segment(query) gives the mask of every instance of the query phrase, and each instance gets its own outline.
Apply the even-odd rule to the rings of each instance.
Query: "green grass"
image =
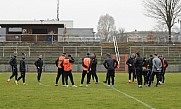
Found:
[[[88,88],[87,86],[75,88],[69,87],[67,88],[59,86],[58,87],[54,86],[56,74],[54,73],[51,74],[43,73],[42,78],[42,84],[44,85],[39,85],[36,80],[36,73],[27,73],[26,78],[27,86],[22,85],[22,80],[19,85],[15,85],[13,78],[10,84],[5,83],[7,79],[12,73],[0,73],[0,109],[61,109],[119,109],[149,109],[149,108],[131,98],[128,97],[119,92],[114,89],[110,89],[105,85],[102,84],[102,82],[105,78],[105,73],[98,73],[100,84],[94,84],[92,81]],[[173,73],[166,74],[166,83],[157,87],[152,86],[148,88],[149,87],[144,87],[141,89],[137,88],[137,85],[133,83],[129,85],[127,84],[128,74],[124,73],[116,74],[115,88],[131,96],[136,98],[149,105],[157,109],[181,109],[181,83],[180,79],[181,75],[180,73]],[[76,86],[80,84],[81,74],[75,73],[77,74],[73,74]],[[61,79],[59,83],[61,85]]]

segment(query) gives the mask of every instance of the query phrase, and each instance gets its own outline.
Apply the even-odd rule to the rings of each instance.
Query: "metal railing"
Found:
[[[97,37],[98,38],[94,37],[85,37],[87,36],[81,37],[70,36],[64,37],[60,36],[59,38],[59,42],[100,42],[104,39]]]
[[[103,54],[102,46],[63,46],[63,52],[66,52],[69,51],[70,48],[73,48],[74,50],[73,52],[71,49],[71,52],[75,54],[76,57],[80,56],[78,55],[78,51],[79,53],[84,52],[81,50],[78,49],[85,49],[87,50],[83,50],[87,52],[85,53],[94,53],[95,51],[92,51],[91,48],[96,48],[100,51],[96,51],[97,52],[101,53],[100,54],[101,57]],[[67,51],[66,50],[67,48]]]
[[[56,42],[100,42],[102,39],[101,38],[89,35],[84,35],[80,36],[76,35],[67,35],[51,34],[0,34],[0,42],[21,42],[19,43],[24,42],[46,42],[52,44]]]
[[[4,57],[7,56],[6,53],[10,53],[8,55],[12,55],[12,53],[18,53],[18,51],[19,49],[27,49],[23,51],[26,52],[28,56],[31,56],[31,52],[30,52],[30,46],[0,46],[0,49],[2,49],[2,51],[0,53],[2,53],[2,55]],[[10,51],[9,50],[10,50]],[[9,51],[9,52],[8,52]]]
[[[101,37],[97,37],[92,35],[70,35],[52,34],[0,34],[0,42],[20,42],[18,43],[25,42],[35,42],[33,43],[39,42],[43,42],[52,44],[58,42],[91,42],[106,42],[105,38]],[[117,42],[133,42],[150,43],[168,43],[169,41],[167,36],[162,36],[156,37],[153,39],[149,39],[146,37],[130,37],[126,36],[122,37],[116,36],[117,40]],[[177,36],[175,36],[171,38],[172,43],[181,43],[181,37]]]
[[[171,48],[175,48],[177,47],[165,46],[130,46],[129,49],[130,50],[130,54],[134,53],[138,51],[139,51],[144,55],[148,55],[156,53],[163,53],[158,55],[163,55],[170,56],[171,54],[174,55],[172,54],[179,56],[181,55],[181,53],[179,51],[175,51],[175,54],[174,51],[171,50]],[[149,51],[150,54],[148,54]],[[177,48],[179,49],[178,46]]]
[[[170,42],[168,38],[169,37],[156,37],[156,39],[147,39],[147,37],[137,37],[133,38],[129,37],[127,38],[127,42],[136,42],[149,43],[166,43]],[[181,38],[179,37],[173,37],[172,36],[171,41],[173,44],[176,43],[181,43]]]

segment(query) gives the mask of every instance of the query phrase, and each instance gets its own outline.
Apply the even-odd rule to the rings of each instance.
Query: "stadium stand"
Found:
[[[55,62],[55,61],[59,56],[61,53],[66,52],[73,55],[74,56],[76,61],[74,65],[74,70],[78,71],[81,70],[80,63],[79,59],[85,56],[86,53],[88,52],[97,54],[98,62],[99,66],[102,66],[102,64],[107,55],[104,54],[109,53],[113,54],[115,53],[114,48],[114,46],[112,42],[101,42],[103,43],[95,42],[94,43],[88,42],[86,43],[82,42],[78,42],[66,43],[66,42],[50,44],[42,43],[33,43],[35,44],[29,43],[12,43],[6,42],[8,43],[2,42],[4,43],[0,43],[1,47],[0,48],[0,62],[1,66],[0,67],[2,71],[7,71],[8,67],[8,63],[10,58],[13,53],[17,52],[18,54],[17,60],[18,59],[19,61],[22,52],[23,52],[27,54],[27,60],[29,72],[30,71],[36,70],[33,66],[35,60],[37,59],[38,55],[42,54],[44,58],[45,68],[46,71],[56,71]],[[169,65],[171,65],[170,71],[173,70],[175,71],[180,70],[181,54],[181,44],[171,45],[173,44],[158,44],[160,45],[152,44],[146,44],[142,45],[138,43],[118,43],[119,50],[121,55],[120,56],[120,69],[117,71],[126,71],[127,69],[125,63],[125,62],[128,57],[130,53],[135,53],[136,51],[140,51],[142,55],[142,56],[149,57],[150,54],[157,53],[164,56],[168,61]],[[105,71],[105,69],[101,67],[97,67],[99,71]],[[172,69],[174,65],[175,69]],[[12,46],[15,45],[17,46]]]

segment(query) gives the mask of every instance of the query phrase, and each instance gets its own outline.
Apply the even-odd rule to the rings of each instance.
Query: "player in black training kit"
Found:
[[[11,79],[15,76],[15,82],[17,85],[17,75],[18,77],[17,68],[17,58],[16,60],[17,54],[16,54],[10,59],[9,64],[10,64],[12,69],[12,73],[11,77],[7,80],[7,83],[9,83]]]
[[[130,85],[131,81],[131,74],[133,74],[132,81],[133,83],[135,78],[136,81],[135,67],[134,65],[135,59],[135,54],[131,54],[130,58],[126,61],[126,63],[128,66],[129,79],[128,82]]]
[[[23,83],[23,85],[27,85],[25,82],[25,78],[26,66],[25,59],[25,55],[26,54],[22,53],[22,59],[20,61],[20,70],[21,76],[17,79],[17,83],[22,77]]]
[[[92,61],[91,66],[91,71],[90,72],[92,76],[92,79],[94,76],[96,80],[96,84],[98,84],[98,77],[96,72],[97,66],[97,61],[96,54],[94,52],[91,56],[91,63]],[[89,80],[89,82],[90,82],[90,81]]]
[[[37,79],[39,83],[40,81],[42,72],[43,64],[42,55],[40,55],[38,60],[34,61],[36,62],[34,63],[37,68],[37,74],[38,72]],[[41,83],[40,82],[40,84],[41,84]]]
[[[107,69],[108,79],[108,88],[110,88],[110,77],[112,80],[112,88],[114,88],[114,83],[115,71],[115,67],[116,69],[118,65],[118,61],[117,60],[112,58],[110,54],[108,52],[107,57],[108,57],[104,62],[103,64],[106,69]]]
[[[143,58],[141,57],[139,52],[136,53],[137,56],[135,60],[135,66],[137,78],[138,84],[138,88],[142,88],[142,72],[143,62]]]

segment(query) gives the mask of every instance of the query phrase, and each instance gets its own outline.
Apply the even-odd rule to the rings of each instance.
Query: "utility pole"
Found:
[[[179,19],[178,18],[178,22],[180,25],[180,33],[178,37],[178,41],[181,42],[181,20]]]
[[[179,42],[181,42],[181,20],[179,20],[180,26],[180,33],[179,38]]]
[[[59,0],[57,0],[57,21],[59,21]]]

